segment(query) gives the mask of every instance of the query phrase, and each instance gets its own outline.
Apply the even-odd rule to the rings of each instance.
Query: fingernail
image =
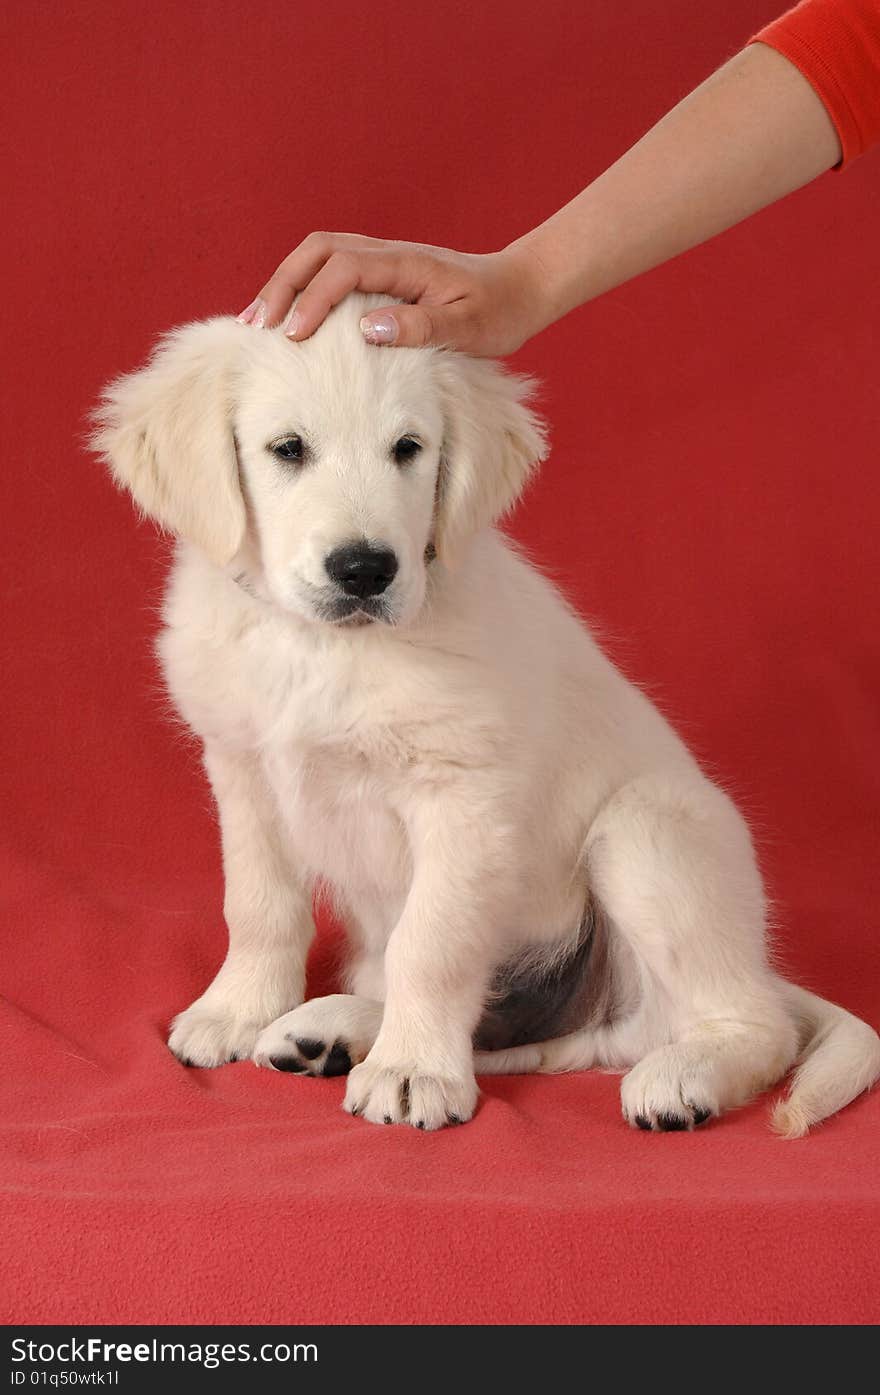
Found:
[[[259,297],[250,303],[237,317],[238,322],[244,324],[251,324],[259,306],[263,303]]]
[[[255,311],[250,321],[251,326],[255,328],[261,329],[265,327],[268,316],[268,307],[266,303],[262,298],[258,298],[255,304]]]
[[[286,336],[294,338],[300,327],[300,318],[298,312],[292,308],[289,312],[283,323],[283,329]]]
[[[390,315],[376,315],[363,317],[360,321],[360,328],[366,340],[371,343],[378,344],[391,344],[395,342],[398,336],[398,325],[396,319]]]

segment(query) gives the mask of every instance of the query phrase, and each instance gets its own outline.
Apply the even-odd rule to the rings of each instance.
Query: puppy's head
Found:
[[[93,445],[142,510],[165,528],[186,539],[266,599],[308,619],[332,624],[405,623],[416,615],[425,596],[427,567],[436,553],[439,565],[454,566],[472,536],[493,523],[517,500],[533,465],[545,455],[543,427],[522,403],[533,384],[503,372],[497,364],[441,350],[377,349],[364,343],[357,322],[380,299],[354,294],[336,308],[312,338],[294,345],[279,331],[256,330],[224,318],[184,326],[163,338],[147,366],[110,384],[97,411]]]

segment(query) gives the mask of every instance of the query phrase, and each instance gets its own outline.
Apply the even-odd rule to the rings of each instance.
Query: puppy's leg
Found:
[[[615,1068],[622,1064],[631,1048],[631,1022],[618,1025],[588,1028],[546,1041],[490,1051],[476,1051],[474,1057],[475,1073],[481,1075],[579,1072],[598,1067]]]
[[[631,1125],[654,1130],[687,1129],[769,1087],[788,1071],[798,1051],[797,1035],[766,957],[764,897],[748,831],[740,815],[724,794],[695,775],[675,778],[648,777],[628,784],[603,807],[591,828],[586,848],[590,883],[610,918],[633,951],[642,985],[642,1000],[630,1022],[633,1068],[622,1082],[622,1112]]]
[[[283,845],[272,797],[254,756],[213,746],[205,749],[205,764],[219,808],[225,879],[224,911],[229,931],[229,950],[220,971],[204,994],[174,1020],[168,1046],[186,1064],[214,1067],[228,1060],[250,1056],[260,1030],[302,999],[306,956],[314,933],[310,889],[298,881]]]
[[[384,944],[381,950],[370,948],[362,948],[354,954],[345,972],[345,986],[349,988],[352,994],[360,998],[366,998],[383,1002],[385,995],[385,985]]]
[[[510,885],[518,864],[513,835],[490,790],[472,788],[458,793],[423,793],[419,802],[405,810],[415,871],[406,904],[390,937],[385,955],[385,1010],[377,1039],[365,1061],[351,1070],[344,1108],[377,1123],[405,1122],[425,1130],[470,1119],[476,1104],[472,1038],[483,1006],[490,970],[497,957],[497,931],[509,914]]]
[[[258,1066],[269,1066],[275,1069],[316,1076],[332,1076],[346,1074],[366,1057],[374,1043],[382,1021],[383,1007],[382,1002],[348,994],[334,994],[306,1002],[278,1019],[261,1032],[252,1056]]]

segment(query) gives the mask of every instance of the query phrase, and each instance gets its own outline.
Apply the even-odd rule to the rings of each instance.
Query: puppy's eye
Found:
[[[276,458],[285,462],[299,463],[304,459],[305,453],[304,443],[299,436],[293,435],[274,440],[269,446],[269,450]]]
[[[397,441],[393,448],[393,456],[396,463],[402,465],[409,463],[417,456],[422,449],[422,443],[410,436],[404,436]]]

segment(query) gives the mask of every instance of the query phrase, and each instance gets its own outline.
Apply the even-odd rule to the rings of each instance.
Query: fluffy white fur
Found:
[[[220,814],[230,943],[225,963],[205,993],[174,1022],[169,1045],[180,1058],[207,1067],[246,1055],[268,1064],[306,1039],[313,1054],[296,1068],[316,1071],[337,1042],[353,1060],[344,1107],[369,1119],[433,1128],[472,1116],[478,1072],[578,1070],[595,1066],[623,1069],[622,1112],[631,1125],[689,1127],[770,1087],[800,1061],[790,1094],[772,1116],[778,1131],[792,1137],[846,1104],[880,1076],[880,1041],[867,1024],[777,977],[768,960],[763,890],[746,823],[647,699],[614,668],[551,584],[492,526],[517,497],[544,450],[543,428],[523,403],[530,386],[492,364],[437,350],[377,350],[362,342],[357,319],[376,299],[350,296],[307,343],[221,319],[186,326],[164,338],[150,364],[107,388],[95,444],[142,510],[180,538],[158,651],[176,707],[200,739]],[[494,968],[522,944],[557,949],[578,931],[589,891],[608,919],[616,989],[613,1019],[556,1040],[475,1057],[472,1041]],[[376,614],[339,616],[324,559],[334,548],[366,538],[395,552],[400,567]],[[348,993],[302,1004],[305,960],[313,934],[313,892],[328,887],[351,936]],[[303,462],[280,461],[269,448],[294,437],[305,443]],[[408,464],[394,461],[394,443],[406,435],[422,447]]]

